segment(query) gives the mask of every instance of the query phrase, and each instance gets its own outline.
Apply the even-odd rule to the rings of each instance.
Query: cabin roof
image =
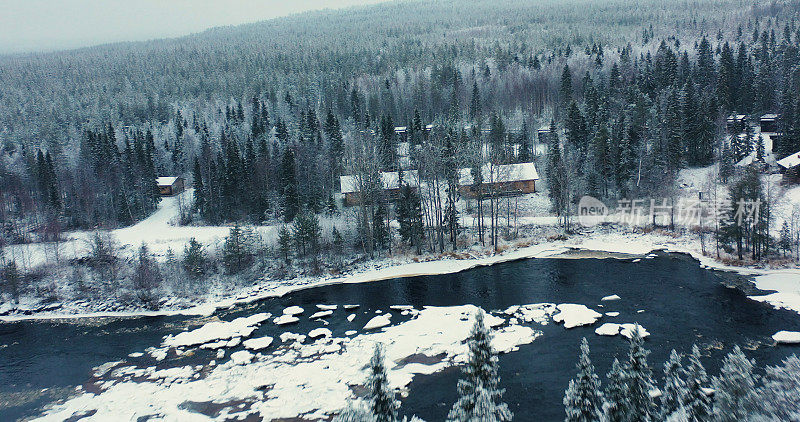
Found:
[[[778,119],[778,115],[776,114],[766,114],[760,117],[761,120],[768,120],[766,121],[772,120],[776,120]]]
[[[778,161],[777,160],[777,164],[788,169],[800,165],[800,152],[795,153],[790,155]]]
[[[538,173],[534,163],[530,162],[526,163],[522,163],[499,165],[486,164],[482,166],[481,172],[484,183],[498,183],[524,181],[539,180]],[[471,168],[463,168],[459,170],[459,185],[464,186],[473,185],[474,181]]]
[[[360,192],[359,181],[357,176],[353,175],[346,175],[344,176],[340,176],[341,188],[341,193],[345,194],[350,193],[355,193]],[[393,172],[381,172],[380,174],[382,181],[383,189],[386,190],[398,189],[400,187],[399,182],[399,173],[395,171]],[[403,171],[403,181],[412,187],[419,187],[419,181],[418,172],[415,170]]]
[[[168,177],[157,177],[156,181],[158,186],[171,186],[181,177],[166,176]]]

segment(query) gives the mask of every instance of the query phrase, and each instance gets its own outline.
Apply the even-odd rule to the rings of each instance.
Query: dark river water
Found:
[[[601,312],[618,311],[621,315],[615,318],[603,317],[596,325],[566,329],[559,325],[533,326],[543,332],[543,336],[515,352],[500,356],[501,385],[507,390],[504,397],[518,421],[541,420],[563,420],[562,394],[574,372],[580,338],[588,337],[595,366],[600,374],[606,374],[615,355],[623,355],[628,347],[624,338],[596,336],[593,330],[603,322],[639,322],[651,333],[645,344],[653,351],[649,360],[658,376],[671,349],[686,352],[696,342],[704,351],[704,362],[711,375],[718,373],[717,361],[736,344],[746,346],[745,353],[760,365],[775,364],[788,355],[800,352],[800,347],[772,345],[771,335],[780,330],[800,331],[800,316],[791,311],[777,310],[768,305],[747,299],[740,291],[722,286],[720,273],[701,269],[697,262],[680,255],[665,255],[639,261],[612,259],[530,259],[474,269],[456,274],[395,279],[361,284],[347,284],[318,287],[216,313],[224,321],[258,312],[280,313],[284,306],[299,305],[312,312],[315,304],[361,304],[356,321],[350,323],[345,320],[346,313],[337,311],[328,321],[334,336],[343,336],[346,330],[362,326],[378,309],[385,310],[395,304],[446,306],[473,304],[488,310],[500,310],[512,305],[547,302],[584,304]],[[160,344],[162,337],[206,322],[197,317],[150,317],[82,322],[34,322],[0,323],[0,421],[13,420],[38,415],[46,404],[64,398],[90,378],[90,368],[111,361],[127,360],[143,366],[153,364],[149,357],[127,358],[127,354]],[[456,384],[460,371],[453,369],[436,374],[416,377],[410,386],[410,395],[402,400],[402,414],[415,414],[429,421],[443,420],[456,398]],[[303,318],[290,328],[265,323],[252,336],[277,335],[287,330],[302,333],[323,325]],[[169,358],[158,366],[179,366],[213,360],[213,351],[200,350],[190,358]],[[617,294],[622,300],[601,303],[602,296]],[[409,318],[394,316],[393,325]]]

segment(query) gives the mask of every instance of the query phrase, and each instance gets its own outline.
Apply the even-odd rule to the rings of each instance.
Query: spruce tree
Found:
[[[683,357],[673,349],[668,360],[664,365],[664,386],[660,400],[660,414],[662,419],[666,419],[682,407],[686,393],[686,383],[684,377],[685,372],[681,361]]]
[[[686,394],[684,398],[684,407],[686,410],[689,421],[698,422],[707,420],[711,413],[711,401],[709,397],[703,390],[703,385],[708,382],[707,374],[700,360],[701,355],[698,347],[693,345],[691,354],[687,355],[686,376]]]
[[[246,268],[250,263],[252,256],[251,248],[242,228],[237,223],[229,229],[229,234],[226,238],[223,248],[222,258],[223,264],[229,274],[235,274]]]
[[[605,420],[609,422],[623,422],[626,420],[628,404],[627,403],[627,387],[625,383],[624,372],[624,365],[620,363],[616,357],[612,364],[611,369],[607,375],[607,385],[603,395],[605,400],[604,409]]]
[[[287,264],[290,262],[290,258],[292,241],[292,236],[287,226],[282,225],[278,233],[278,247],[281,255]]]
[[[205,272],[206,262],[203,250],[203,246],[193,237],[189,240],[189,244],[184,249],[184,253],[183,264],[186,271],[191,277],[198,278]]]
[[[733,422],[745,420],[757,410],[759,404],[756,388],[756,377],[753,372],[755,362],[748,359],[737,345],[725,358],[719,376],[713,378],[714,398],[712,413],[714,421],[723,422]]]
[[[630,345],[627,362],[623,375],[623,380],[626,385],[627,405],[626,411],[627,415],[627,420],[631,422],[645,422],[653,420],[655,407],[650,392],[653,389],[652,372],[647,362],[647,357],[650,352],[643,347],[643,339],[637,324],[637,329],[633,330],[630,340]]]
[[[501,401],[504,390],[498,388],[499,383],[498,368],[498,358],[491,345],[492,336],[485,324],[482,311],[478,311],[475,322],[468,340],[469,352],[467,363],[463,369],[463,376],[458,383],[459,398],[453,406],[446,419],[450,422],[467,422],[478,421],[495,422],[511,420],[512,414],[505,403]]]
[[[800,400],[796,399],[800,396],[800,359],[796,355],[792,355],[782,361],[782,365],[767,367],[763,382],[763,386],[759,391],[759,399],[765,405],[767,413],[775,419],[783,421],[795,421],[800,420]]]
[[[281,164],[281,191],[283,198],[283,216],[285,222],[291,222],[298,213],[300,206],[300,200],[296,175],[295,172],[295,157],[293,149],[289,146],[284,152]]]
[[[384,353],[383,348],[380,344],[376,344],[373,355],[369,364],[369,374],[366,386],[368,390],[367,402],[372,414],[375,418],[375,422],[396,422],[398,419],[398,404],[395,398],[395,393],[389,384],[386,370]]]
[[[600,389],[600,381],[589,358],[589,346],[585,337],[581,340],[579,363],[577,364],[578,372],[576,378],[570,380],[569,386],[565,393],[563,401],[567,415],[565,421],[572,422],[585,422],[600,421],[602,417],[602,403],[603,405],[602,393]]]

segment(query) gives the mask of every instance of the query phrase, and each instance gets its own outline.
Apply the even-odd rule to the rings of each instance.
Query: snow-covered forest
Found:
[[[57,296],[61,280],[81,287],[88,278],[131,287],[152,308],[168,274],[200,281],[173,291],[194,290],[206,280],[244,273],[246,281],[266,272],[282,278],[297,273],[314,274],[347,271],[349,262],[360,259],[463,251],[478,246],[499,251],[518,238],[580,232],[570,217],[583,194],[606,200],[681,197],[682,176],[707,169],[697,190],[731,206],[704,225],[677,228],[673,218],[650,225],[684,233],[698,232],[704,250],[730,262],[748,263],[797,256],[800,214],[792,200],[779,215],[775,210],[777,161],[800,150],[800,28],[797,1],[747,2],[722,0],[706,2],[515,2],[401,2],[340,11],[315,12],[168,40],[107,45],[66,52],[0,56],[0,192],[5,293],[17,298],[24,293]],[[159,249],[144,236],[123,254],[108,230],[130,226],[149,218],[162,202],[155,179],[160,176],[182,177],[190,191],[179,199],[172,224],[191,227],[224,226],[230,236],[214,245],[185,237],[182,243]],[[484,178],[500,177],[478,169],[530,162],[539,169],[535,194],[511,197]],[[761,209],[744,225],[736,224],[736,204],[743,198],[762,201]],[[777,128],[767,144],[757,124],[759,115],[775,114]],[[341,175],[356,181],[357,203],[346,203]],[[751,116],[751,120],[732,136],[728,115]],[[393,172],[398,179],[395,190],[382,188],[382,172]],[[524,218],[553,217],[544,233]],[[797,166],[787,169],[784,181],[796,180]],[[464,170],[473,187],[463,191]]]
[[[706,266],[760,277],[729,282],[744,298],[800,312],[800,33],[800,0],[743,1],[425,0],[310,12],[171,39],[110,44],[52,53],[0,55],[0,316],[8,321],[51,316],[210,315],[265,300],[313,287],[456,272],[526,258],[618,258],[632,263],[661,259],[656,250],[685,253]],[[313,386],[286,383],[268,400],[263,383],[262,415],[300,391],[310,397],[284,415],[341,421],[399,421],[413,376],[463,366],[447,421],[506,421],[514,418],[499,378],[499,357],[535,340],[551,320],[570,329],[621,315],[562,301],[482,310],[478,305],[395,305],[377,310],[370,308],[356,316],[357,305],[315,303],[318,311],[300,322],[301,306],[285,306],[273,324],[323,324],[334,329],[368,316],[362,333],[318,327],[305,335],[283,332],[279,360],[271,336],[249,339],[219,367],[226,353],[273,316],[268,312],[205,324],[196,330],[164,335],[162,343],[127,356],[167,362],[207,348],[217,357],[205,368],[117,368],[107,387],[49,408],[53,417],[72,417],[95,398],[112,415],[133,380],[176,369],[185,395],[229,385],[256,372],[289,379],[286,362],[310,364],[303,370],[322,374]],[[648,363],[647,331],[634,321],[602,324],[596,335],[627,337],[630,349],[614,359],[606,376],[597,375],[586,338],[578,347],[577,374],[565,389],[563,401],[567,421],[735,421],[800,420],[800,361],[794,356],[761,364],[749,358],[748,352],[800,343],[800,332],[784,330],[766,341],[743,342],[706,371],[703,361],[723,344],[673,352],[665,364]],[[594,225],[581,218],[587,195],[608,216]],[[645,213],[633,224],[611,219],[638,201]],[[184,406],[174,395],[165,394],[159,407]],[[420,324],[431,330],[413,351]],[[597,309],[621,298],[611,294],[598,300]],[[647,312],[633,299],[631,319]],[[148,383],[154,397],[170,386]],[[313,402],[322,390],[333,397],[323,404]],[[348,347],[374,357],[342,355]],[[249,383],[235,392],[252,399]],[[394,310],[394,331],[374,331],[390,325]],[[340,407],[351,392],[360,398]],[[130,408],[151,406],[140,398]],[[698,205],[690,216],[679,208]]]

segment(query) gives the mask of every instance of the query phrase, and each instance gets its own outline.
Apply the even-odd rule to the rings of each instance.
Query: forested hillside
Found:
[[[436,251],[457,243],[459,206],[458,169],[536,160],[557,216],[566,215],[575,200],[586,193],[602,198],[671,196],[678,169],[721,162],[720,178],[728,180],[734,163],[750,153],[755,141],[724,143],[725,118],[733,111],[746,114],[778,113],[782,137],[775,142],[779,157],[800,150],[799,1],[793,0],[754,2],[727,0],[695,1],[545,1],[529,2],[398,2],[341,11],[314,12],[237,27],[219,28],[182,38],[141,43],[122,43],[57,53],[0,57],[0,127],[4,242],[32,241],[28,226],[50,235],[63,229],[125,226],[150,215],[159,201],[155,176],[184,176],[195,189],[195,202],[181,215],[184,224],[292,222],[298,213],[338,212],[339,175],[358,174],[366,180],[353,234],[363,252],[392,247],[391,220],[398,219],[403,243]],[[408,190],[392,199],[375,187],[379,170],[416,169],[429,191]],[[491,191],[479,195],[479,237],[485,245],[482,200],[489,200],[490,244],[497,244],[498,214],[510,214],[511,203],[502,204]],[[404,140],[410,141],[405,163],[400,156]]]

